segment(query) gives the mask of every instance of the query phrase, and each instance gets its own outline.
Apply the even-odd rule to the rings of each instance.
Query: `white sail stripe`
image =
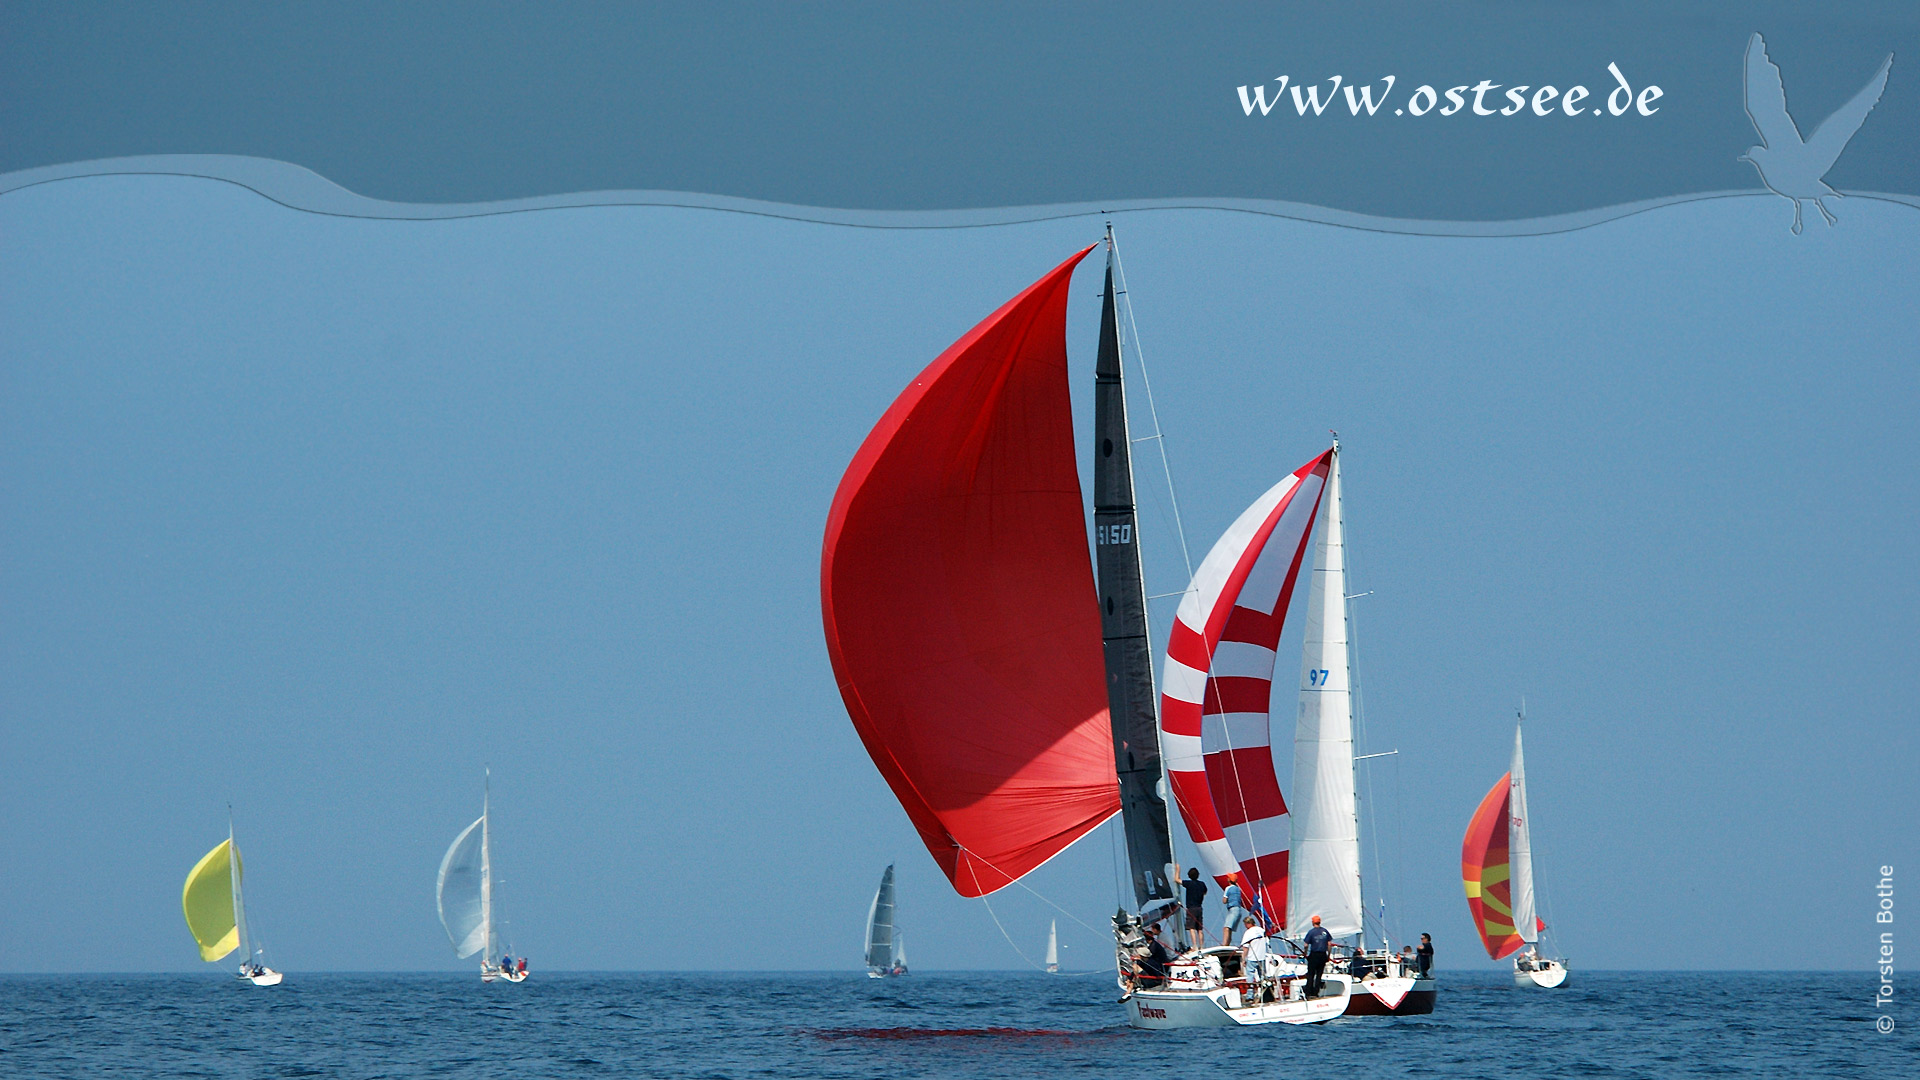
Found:
[[[1167,771],[1204,774],[1204,752],[1202,736],[1173,734],[1163,730],[1161,734],[1161,747]]]
[[[1251,643],[1223,640],[1216,645],[1212,660],[1212,671],[1214,676],[1271,679],[1276,660],[1276,650]]]
[[[1272,531],[1266,544],[1235,600],[1236,605],[1271,616],[1278,601],[1278,596],[1306,530],[1312,522],[1314,508],[1320,494],[1321,482],[1320,477],[1310,474],[1303,482]]]
[[[1232,750],[1270,746],[1269,713],[1211,713],[1203,717],[1201,741],[1204,753],[1217,753]]]
[[[1209,840],[1195,843],[1206,873],[1217,879],[1239,872],[1239,862],[1234,858],[1231,848],[1225,838]]]
[[[1229,845],[1242,864],[1259,857],[1289,850],[1291,841],[1290,815],[1284,813],[1271,817],[1253,820],[1240,825],[1230,826],[1224,829]]]
[[[1189,666],[1169,656],[1165,661],[1161,689],[1164,696],[1191,704],[1203,703],[1207,676],[1206,672]]]

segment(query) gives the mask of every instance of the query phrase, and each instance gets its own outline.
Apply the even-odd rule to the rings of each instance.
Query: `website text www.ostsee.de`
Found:
[[[1391,106],[1391,116],[1442,115],[1569,117],[1584,115],[1651,117],[1659,111],[1658,101],[1665,93],[1658,85],[1648,84],[1636,88],[1616,63],[1610,62],[1606,68],[1612,82],[1604,97],[1589,107],[1586,102],[1596,94],[1585,85],[1503,84],[1488,79],[1442,88],[1422,83],[1403,98],[1395,99],[1395,86],[1402,81],[1392,74],[1370,83],[1350,84],[1340,74],[1315,83],[1297,83],[1284,73],[1267,83],[1238,86],[1239,104],[1248,117],[1287,112],[1284,103],[1302,117],[1341,113],[1335,105],[1343,105],[1352,116],[1374,116]]]

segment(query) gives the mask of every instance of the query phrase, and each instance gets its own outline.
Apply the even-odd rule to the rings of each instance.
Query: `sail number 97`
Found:
[[[1312,669],[1308,671],[1310,687],[1323,687],[1326,685],[1329,675],[1328,669]]]
[[[1132,523],[1122,523],[1124,524],[1096,525],[1096,545],[1103,545],[1112,544],[1121,545],[1131,544],[1132,540]]]

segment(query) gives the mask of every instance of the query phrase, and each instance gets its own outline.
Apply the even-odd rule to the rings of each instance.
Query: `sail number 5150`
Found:
[[[1096,545],[1114,544],[1123,545],[1131,543],[1131,522],[1122,524],[1102,525],[1096,525]]]

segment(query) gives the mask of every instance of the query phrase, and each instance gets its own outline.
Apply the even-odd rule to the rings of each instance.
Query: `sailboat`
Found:
[[[1531,827],[1527,808],[1522,738],[1523,711],[1516,728],[1510,771],[1489,790],[1469,823],[1462,850],[1462,874],[1469,910],[1487,953],[1495,960],[1514,955],[1514,982],[1517,987],[1557,988],[1566,985],[1570,974],[1568,960],[1541,952],[1541,936],[1548,928],[1537,912],[1530,839]]]
[[[863,744],[943,873],[961,896],[981,897],[1010,885],[1119,813],[1126,839],[1132,905],[1115,913],[1116,954],[1129,1023],[1142,1027],[1319,1022],[1344,1013],[1351,984],[1334,974],[1326,996],[1308,1000],[1292,986],[1259,987],[1222,970],[1210,990],[1162,1004],[1149,986],[1167,981],[1141,968],[1149,926],[1172,909],[1176,877],[1162,767],[1120,348],[1116,252],[1110,228],[1094,387],[1092,566],[1073,440],[1065,342],[1068,285],[1091,246],[1070,257],[961,337],[913,380],[870,431],[840,481],[829,512],[822,553],[822,613],[828,652],[847,711]]]
[[[1049,974],[1057,974],[1059,970],[1057,932],[1057,920],[1050,920],[1049,931],[1044,964],[1045,971]]]
[[[465,959],[478,954],[481,959],[481,977],[484,982],[523,983],[528,976],[523,957],[518,966],[508,963],[500,952],[496,921],[490,834],[490,771],[483,785],[483,814],[458,834],[443,857],[437,876],[436,897],[439,916],[458,958]]]
[[[1328,964],[1355,982],[1347,1015],[1402,1015],[1432,1012],[1436,982],[1389,948],[1366,949],[1360,858],[1339,443],[1335,444],[1274,485],[1236,518],[1196,570],[1170,633],[1162,684],[1161,720],[1170,788],[1206,869],[1220,882],[1235,881],[1265,919],[1269,936],[1298,939],[1317,921],[1334,939],[1353,938]],[[1270,715],[1277,650],[1310,543],[1313,547],[1292,747],[1292,805],[1284,798],[1274,766]],[[1224,979],[1233,949],[1205,949],[1189,982],[1202,989]],[[1284,983],[1306,975],[1305,957],[1296,953],[1268,963]]]
[[[249,933],[242,886],[243,868],[240,852],[235,841],[230,812],[229,837],[201,858],[187,875],[182,900],[186,922],[204,961],[216,962],[238,951],[241,960],[235,976],[256,986],[274,986],[282,982],[283,974],[265,965],[263,948]]]
[[[865,959],[868,976],[875,979],[908,974],[904,952],[904,936],[897,933],[894,924],[896,906],[894,864],[889,864],[884,871],[870,908],[867,920]]]

